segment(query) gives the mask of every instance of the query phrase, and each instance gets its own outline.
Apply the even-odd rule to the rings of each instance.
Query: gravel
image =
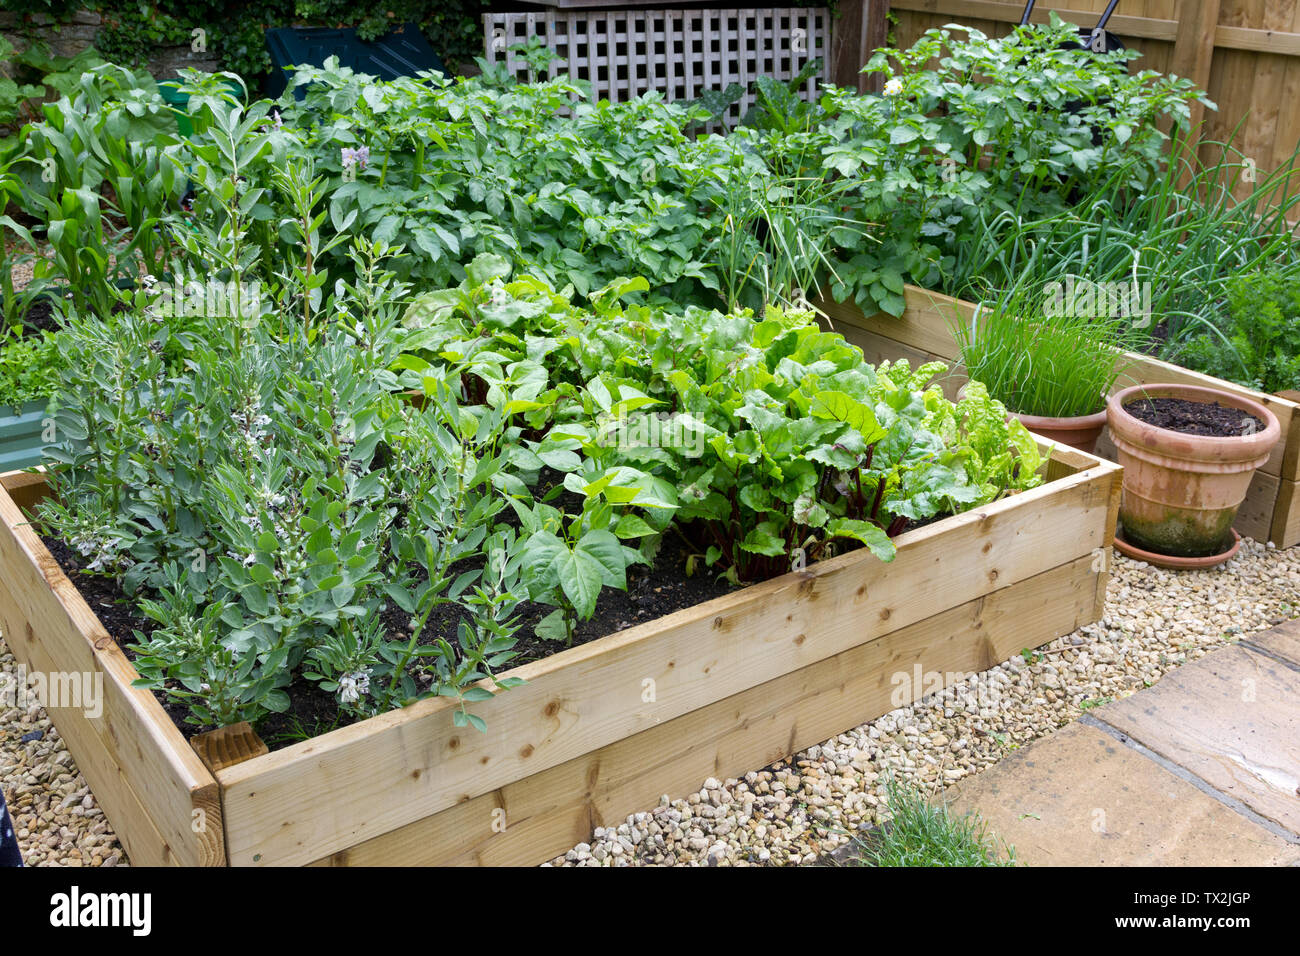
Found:
[[[1026,657],[1017,656],[962,683],[869,722],[770,767],[727,780],[708,779],[683,801],[661,797],[658,806],[633,814],[617,825],[596,829],[592,838],[545,865],[586,866],[670,865],[713,866],[808,864],[851,840],[856,831],[886,820],[884,785],[889,772],[932,795],[1078,717],[1088,709],[1148,687],[1170,671],[1246,634],[1300,615],[1300,548],[1277,550],[1244,538],[1239,556],[1216,571],[1170,572],[1116,556],[1103,620],[1064,637]]]
[[[11,278],[15,291],[23,291],[32,280],[34,272],[35,258],[31,256],[31,249],[15,236],[11,235],[8,230],[0,230],[0,234],[4,239],[4,254],[7,260],[12,263],[11,270]],[[42,244],[42,256],[47,246]],[[25,257],[32,257],[22,261],[14,261]]]
[[[61,737],[38,702],[27,707],[11,705],[28,703],[15,692],[18,670],[17,661],[0,638],[0,785],[3,789],[25,864],[34,866],[45,865],[92,867],[127,865],[126,855]]]
[[[1169,572],[1116,556],[1104,619],[1052,643],[1027,659],[1017,656],[954,687],[871,721],[773,766],[723,781],[710,779],[683,801],[667,797],[616,825],[602,829],[547,865],[768,865],[809,863],[852,838],[854,831],[883,821],[885,772],[892,772],[931,793],[995,763],[1013,750],[1077,718],[1086,708],[1139,691],[1171,670],[1245,634],[1300,615],[1300,548],[1274,550],[1244,538],[1239,556],[1217,571]],[[105,866],[127,864],[125,854],[54,727],[39,704],[15,709],[0,695],[0,778],[26,862],[32,865]],[[10,684],[18,666],[0,638],[0,670]]]

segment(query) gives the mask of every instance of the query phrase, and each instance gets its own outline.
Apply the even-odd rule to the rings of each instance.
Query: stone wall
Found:
[[[43,40],[55,55],[72,56],[93,45],[102,22],[100,14],[83,10],[74,14],[68,22],[60,24],[41,14],[23,15],[10,12],[0,12],[0,30],[20,51],[34,40]],[[189,45],[157,47],[152,53],[147,65],[150,72],[159,79],[173,78],[181,68],[192,67],[211,72],[217,70],[217,61],[211,52],[199,53],[192,51]]]

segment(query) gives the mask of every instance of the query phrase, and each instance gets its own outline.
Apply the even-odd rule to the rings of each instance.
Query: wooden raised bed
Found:
[[[98,721],[72,708],[51,708],[50,715],[136,864],[537,864],[590,837],[591,829],[655,804],[661,794],[683,797],[707,778],[741,775],[894,709],[899,685],[916,674],[975,673],[1100,618],[1120,487],[1118,466],[1066,449],[1053,452],[1044,486],[901,535],[895,562],[883,564],[864,551],[849,553],[514,669],[527,683],[474,707],[487,723],[486,733],[453,726],[450,701],[428,700],[235,765],[209,770],[148,691],[130,686],[136,673],[19,512],[45,492],[39,475],[0,477],[0,626],[17,659],[31,670],[103,672],[107,703]]]
[[[1125,353],[1122,360],[1125,370],[1117,386],[1169,382],[1208,386],[1254,399],[1269,407],[1278,418],[1283,434],[1269,461],[1258,470],[1234,525],[1240,533],[1262,542],[1273,541],[1279,548],[1300,544],[1300,403],[1287,397],[1263,393],[1136,353]],[[905,287],[905,313],[898,318],[885,314],[865,316],[855,304],[820,300],[816,304],[830,319],[830,324],[849,341],[861,348],[869,362],[906,358],[913,363],[942,360],[954,368],[942,384],[951,398],[966,380],[953,330],[955,321],[969,322],[976,305],[912,286]],[[1113,459],[1116,453],[1105,431],[1097,447],[1100,455]]]

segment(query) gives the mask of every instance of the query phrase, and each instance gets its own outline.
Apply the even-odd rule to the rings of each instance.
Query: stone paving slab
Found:
[[[1248,818],[1100,728],[1078,721],[1026,747],[948,791],[954,811],[977,810],[997,837],[1014,847],[1021,865],[1052,866],[1153,865],[1197,866],[1300,865],[1300,845]]]
[[[1094,711],[1094,717],[1194,775],[1217,791],[1294,834],[1300,834],[1300,665],[1293,666],[1246,646],[1230,646],[1171,673],[1150,688]],[[1267,632],[1251,639],[1263,646],[1286,652],[1293,637],[1285,633]]]
[[[1243,645],[1261,648],[1264,652],[1300,668],[1300,620],[1294,620],[1257,634],[1247,635],[1243,640]]]

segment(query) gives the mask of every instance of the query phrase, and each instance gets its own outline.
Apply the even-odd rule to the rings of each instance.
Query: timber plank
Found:
[[[1277,501],[1271,533],[1272,539],[1278,547],[1290,547],[1300,544],[1300,482],[1282,480],[1279,485]]]
[[[89,784],[98,804],[104,811],[129,859],[139,865],[164,865],[168,860],[167,840],[160,832],[128,779],[99,742],[91,737],[82,725],[88,722],[64,714],[66,709],[46,705],[46,711],[76,760],[77,767]],[[6,639],[14,656],[30,675],[39,672],[47,675],[62,668],[49,667],[49,661],[20,648],[10,635],[18,633],[23,623],[16,615],[14,599],[5,585],[4,577],[0,575],[0,632]]]
[[[918,694],[895,695],[915,686],[914,674],[970,675],[1002,662],[1024,648],[1024,633],[1034,633],[1036,647],[1094,620],[1098,575],[1091,574],[1092,557],[1084,557],[694,711],[570,761],[316,861],[315,866],[442,865],[536,865],[590,838],[595,826],[618,825],[628,814],[652,807],[663,793],[677,798],[697,789],[706,777],[728,778],[772,763],[914,700]]]
[[[214,771],[269,753],[269,747],[256,733],[247,721],[241,721],[190,738],[190,745],[209,769]]]
[[[993,21],[991,35],[998,35],[997,27],[1006,23],[1019,23],[1024,9],[1024,5],[996,0],[892,0],[890,9],[936,14],[946,21],[955,19],[963,23],[970,23],[973,17]],[[1120,14],[1115,14],[1108,23],[1108,29],[1120,35],[1170,41],[1177,39],[1178,21]],[[1075,8],[1053,7],[1035,7],[1029,20],[1034,23],[1046,23],[1053,10],[1065,21],[1091,27],[1097,20],[1097,12]]]
[[[18,507],[24,514],[28,514],[40,500],[47,496],[48,488],[45,474],[41,472],[31,472],[24,471],[7,473],[0,476],[3,486]]]

